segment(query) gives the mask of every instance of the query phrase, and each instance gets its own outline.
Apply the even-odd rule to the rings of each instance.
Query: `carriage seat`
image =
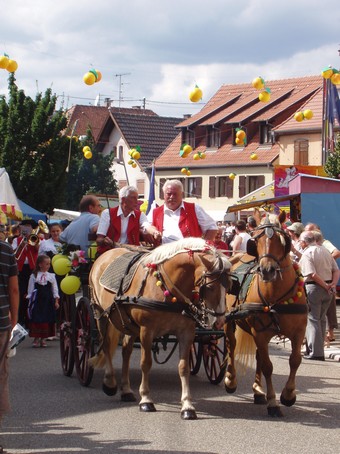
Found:
[[[124,294],[130,286],[133,278],[138,267],[141,258],[150,253],[149,251],[142,250],[144,251],[128,251],[111,262],[104,271],[100,278],[99,282],[106,290],[111,291],[119,295]]]

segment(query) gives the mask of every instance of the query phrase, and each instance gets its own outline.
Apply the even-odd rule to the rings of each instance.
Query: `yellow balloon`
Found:
[[[87,72],[83,77],[83,79],[84,83],[88,85],[92,85],[96,82],[96,78],[94,74],[90,72]]]
[[[9,58],[7,56],[3,55],[1,56],[0,57],[0,68],[3,69],[7,69],[8,64],[9,62]]]
[[[9,60],[6,68],[8,72],[12,73],[16,71],[18,67],[18,65],[16,61],[14,60]]]
[[[60,287],[64,294],[70,295],[74,294],[79,290],[81,283],[80,279],[76,276],[66,276],[60,283]]]
[[[313,112],[309,109],[307,109],[303,111],[303,115],[305,119],[309,120],[312,119],[313,115]]]
[[[96,68],[95,72],[97,73],[97,78],[96,82],[99,82],[102,78],[102,73],[98,70]]]
[[[66,275],[70,270],[71,268],[71,263],[69,259],[65,258],[58,258],[60,259],[56,260],[53,266],[53,271],[54,269],[55,274],[62,276]]]
[[[340,73],[334,73],[331,77],[331,82],[335,85],[339,85],[340,83]]]
[[[65,255],[61,254],[57,254],[53,256],[51,261],[52,265],[53,266],[55,262],[61,258],[67,259],[68,261],[68,257]]]
[[[203,93],[201,89],[197,86],[190,92],[189,97],[190,101],[193,102],[197,102],[201,100],[203,95]]]
[[[266,91],[264,91],[260,93],[258,99],[262,102],[268,102],[270,99],[270,94]]]

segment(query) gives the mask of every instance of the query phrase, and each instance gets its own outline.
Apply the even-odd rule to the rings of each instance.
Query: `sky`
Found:
[[[329,65],[340,69],[340,0],[334,0],[195,0],[0,0],[1,19],[0,26],[0,54],[6,53],[20,65],[15,74],[18,87],[31,97],[50,88],[58,97],[58,106],[66,109],[75,104],[94,105],[97,98],[104,106],[104,99],[109,98],[113,106],[121,107],[144,106],[163,116],[180,117],[198,112],[223,84],[250,83],[258,75],[267,80],[316,75]],[[83,75],[91,69],[98,69],[102,74],[102,80],[90,86],[84,84]],[[203,90],[202,102],[190,103],[189,94],[196,84]],[[0,69],[0,94],[7,94],[8,72]]]

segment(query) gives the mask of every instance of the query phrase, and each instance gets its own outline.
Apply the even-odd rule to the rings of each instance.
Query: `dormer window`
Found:
[[[190,145],[194,150],[195,147],[195,133],[193,130],[187,129],[183,129],[182,132],[182,143],[186,143]]]
[[[210,148],[219,148],[221,144],[221,130],[215,127],[210,126],[207,128],[206,143],[207,147]]]
[[[261,123],[260,126],[260,145],[265,145],[270,144],[270,146],[273,142],[272,137],[272,125],[271,125],[268,123]]]

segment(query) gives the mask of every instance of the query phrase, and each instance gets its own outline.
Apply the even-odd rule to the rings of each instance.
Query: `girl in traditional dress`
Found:
[[[51,264],[51,259],[46,255],[43,254],[38,256],[35,268],[30,278],[28,288],[29,307],[28,311],[29,321],[29,336],[34,338],[33,347],[46,347],[46,338],[55,336],[56,322],[56,311],[59,306],[59,294],[55,274],[48,272]]]

